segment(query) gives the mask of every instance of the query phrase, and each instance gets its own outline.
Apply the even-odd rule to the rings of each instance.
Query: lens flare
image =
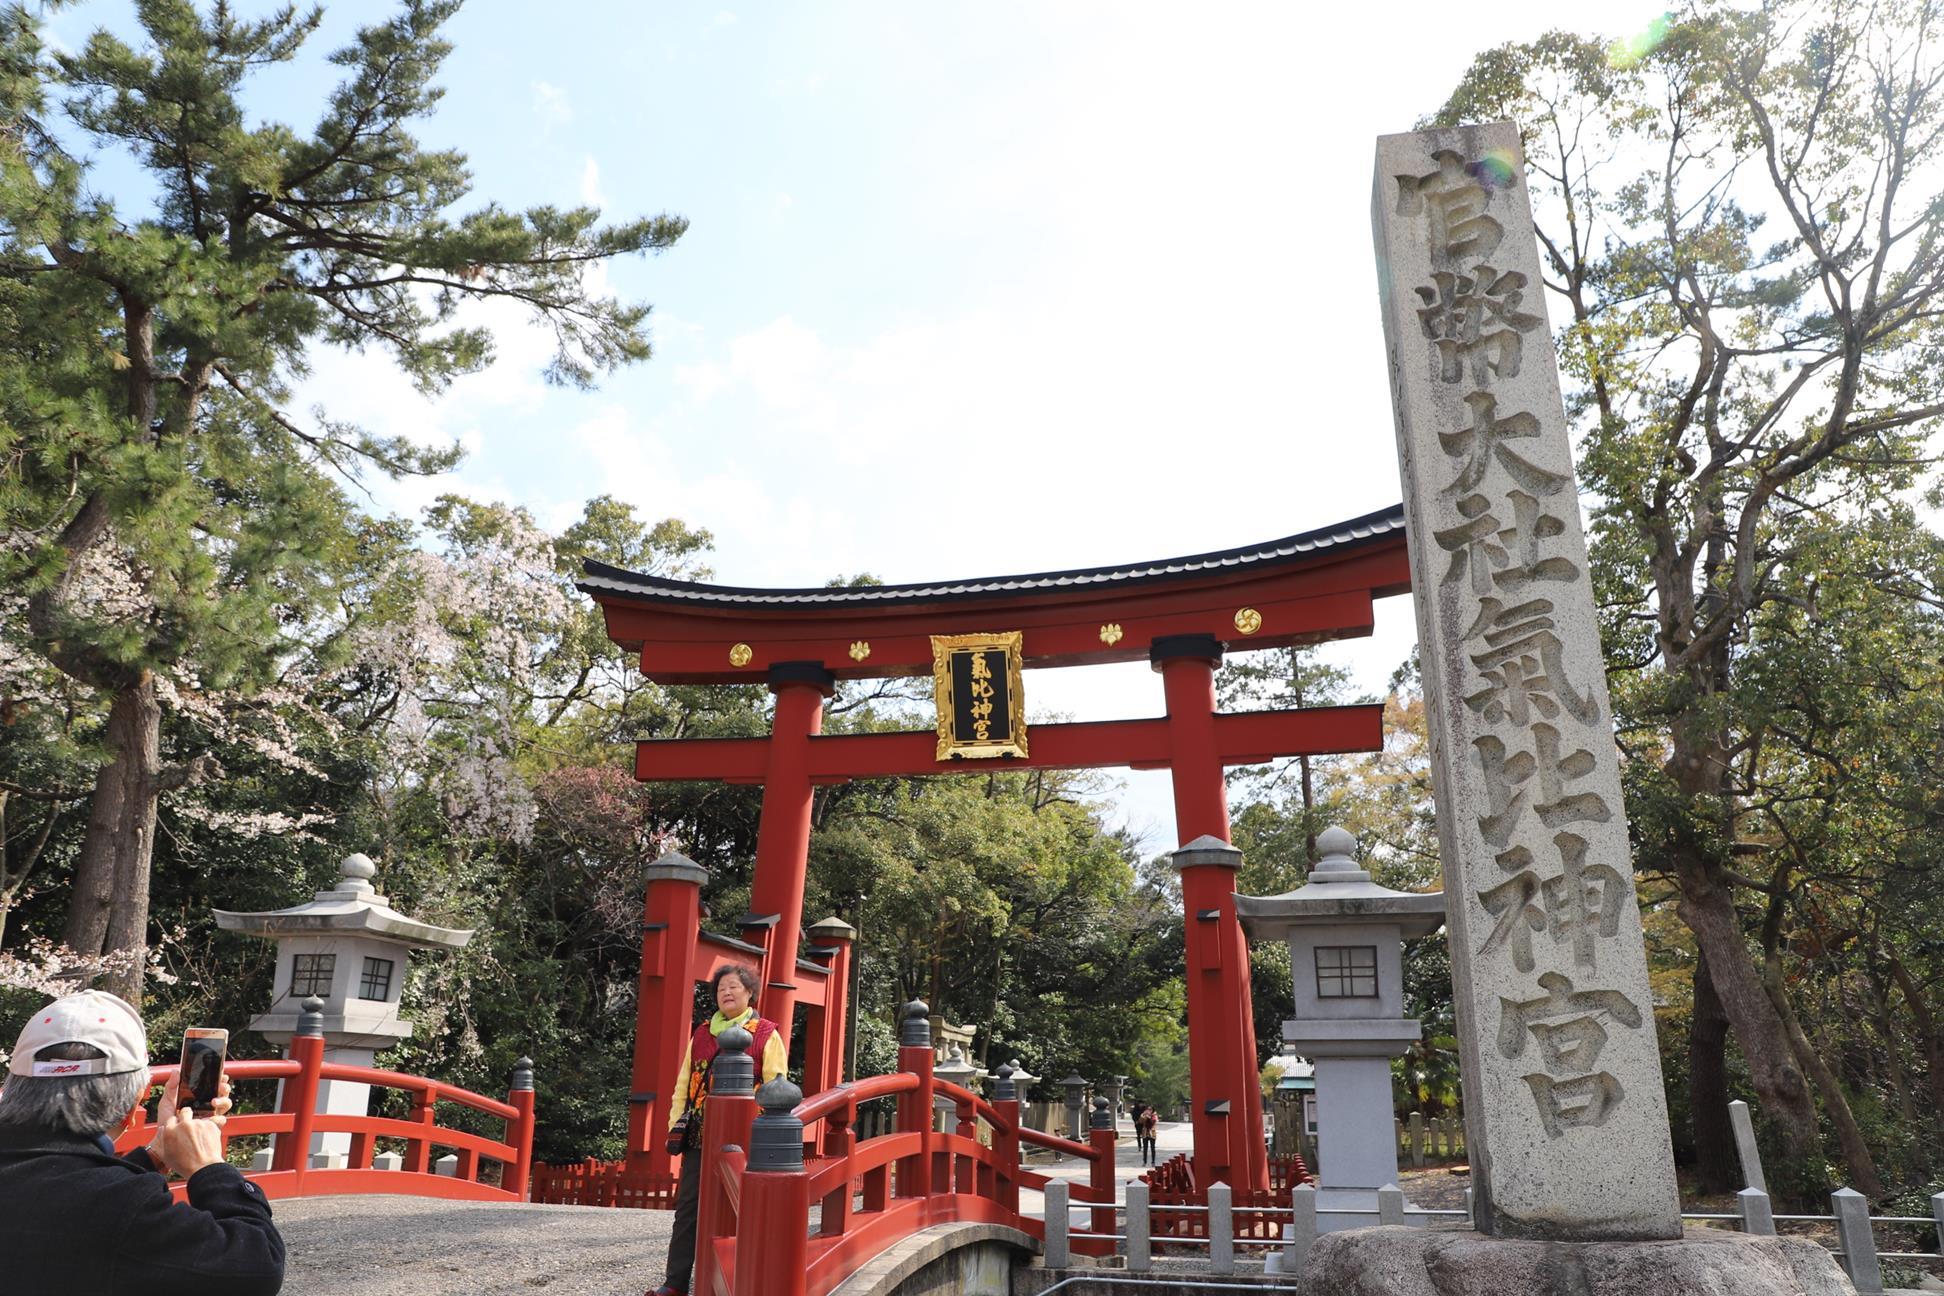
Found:
[[[1663,14],[1634,36],[1613,42],[1608,51],[1608,62],[1611,67],[1622,70],[1635,68],[1666,40],[1671,26],[1671,15]]]
[[[1515,158],[1511,150],[1503,148],[1487,149],[1477,161],[1467,164],[1467,171],[1480,186],[1489,192],[1501,190],[1509,187],[1516,181],[1518,172]]]

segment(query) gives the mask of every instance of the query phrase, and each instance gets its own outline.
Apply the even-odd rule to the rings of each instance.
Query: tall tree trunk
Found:
[[[150,869],[160,781],[160,710],[152,677],[144,672],[136,682],[115,693],[104,737],[113,758],[97,772],[88,823],[77,865],[63,941],[85,958],[128,952],[125,965],[103,979],[104,987],[134,1003],[140,994],[146,948]]]
[[[1944,1126],[1944,1034],[1940,1034],[1926,998],[1902,960],[1893,958],[1889,965],[1890,973],[1901,991],[1916,1023],[1919,1037],[1925,1056],[1928,1081],[1932,1102],[1940,1126]]]
[[[1866,1141],[1852,1111],[1837,1074],[1803,1031],[1784,990],[1779,955],[1771,955],[1766,961],[1763,983],[1786,1030],[1790,1046],[1814,1081],[1825,1110],[1835,1128],[1853,1189],[1874,1200],[1884,1195],[1884,1185]]]
[[[1781,1134],[1789,1159],[1800,1164],[1796,1174],[1812,1174],[1822,1157],[1815,1103],[1781,1018],[1764,987],[1745,942],[1740,921],[1728,892],[1709,877],[1698,859],[1681,860],[1679,915],[1694,933],[1709,966],[1711,983],[1746,1060],[1761,1110]],[[1804,1183],[1805,1191],[1821,1185]]]
[[[1300,783],[1305,831],[1305,869],[1313,869],[1319,861],[1316,844],[1318,833],[1315,818],[1315,804],[1312,763],[1310,757],[1302,755],[1299,759]]]
[[[1878,973],[1879,964],[1869,968],[1869,983],[1871,1016],[1881,1039],[1889,1082],[1897,1101],[1900,1116],[1905,1128],[1914,1132],[1921,1128],[1907,1073],[1903,1065],[1900,1043],[1889,1004],[1888,989]]]
[[[1676,911],[1695,936],[1699,950],[1708,963],[1710,982],[1746,1061],[1761,1111],[1780,1133],[1790,1167],[1775,1179],[1785,1192],[1819,1193],[1823,1188],[1823,1161],[1815,1102],[1779,1014],[1749,948],[1724,864],[1708,843],[1734,841],[1733,798],[1728,794],[1729,756],[1721,734],[1710,728],[1707,708],[1695,706],[1674,715],[1670,726],[1671,752],[1665,768],[1686,800],[1691,826],[1670,848],[1669,854],[1681,895]],[[1686,680],[1704,697],[1721,692],[1727,682],[1725,651],[1712,664],[1699,666]]]
[[[1699,1187],[1705,1193],[1734,1192],[1740,1183],[1739,1162],[1728,1117],[1729,1096],[1725,1055],[1729,1023],[1713,984],[1707,959],[1704,953],[1697,958],[1693,981],[1693,1005],[1689,1041],[1689,1115]]]

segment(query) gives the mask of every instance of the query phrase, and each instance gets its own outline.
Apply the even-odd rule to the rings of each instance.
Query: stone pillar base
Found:
[[[1326,1234],[1312,1245],[1299,1290],[1305,1296],[1588,1296],[1852,1296],[1854,1289],[1829,1251],[1807,1239],[1758,1237],[1716,1230],[1690,1229],[1682,1239],[1665,1241],[1561,1243],[1494,1239],[1472,1232],[1383,1227]]]

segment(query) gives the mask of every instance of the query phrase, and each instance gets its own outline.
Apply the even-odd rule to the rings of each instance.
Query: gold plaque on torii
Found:
[[[996,634],[972,634],[930,637],[934,658],[934,683],[937,714],[937,760],[1010,756],[1025,757],[1028,753],[1027,729],[1024,717],[1022,631]]]

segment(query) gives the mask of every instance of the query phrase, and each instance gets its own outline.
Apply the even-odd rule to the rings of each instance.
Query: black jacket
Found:
[[[0,1125],[0,1294],[63,1293],[93,1296],[273,1296],[283,1284],[284,1247],[263,1192],[231,1165],[206,1166],[188,1181],[188,1203],[176,1202],[143,1150],[116,1158],[90,1137]]]

